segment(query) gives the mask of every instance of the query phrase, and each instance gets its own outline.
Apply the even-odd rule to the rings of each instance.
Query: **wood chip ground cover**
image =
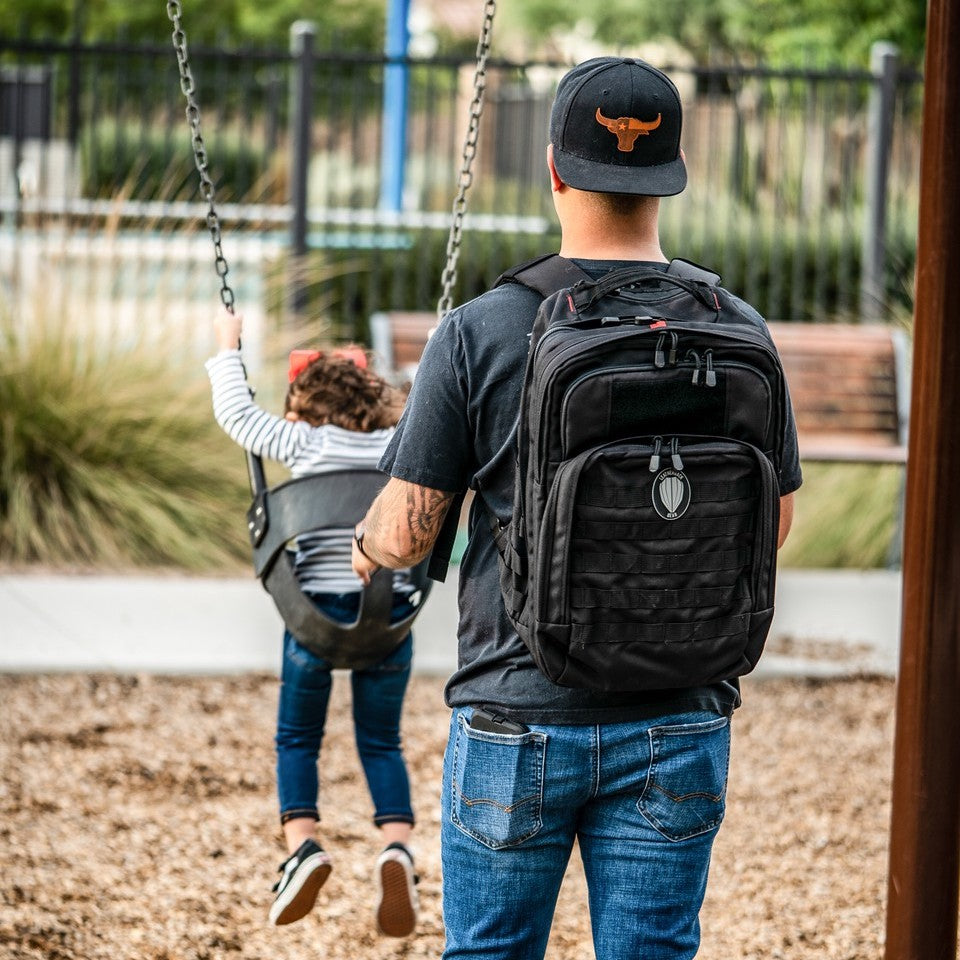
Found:
[[[0,959],[14,960],[279,960],[440,957],[441,945],[438,785],[448,717],[440,678],[414,677],[408,697],[403,730],[415,798],[422,917],[415,937],[399,942],[375,934],[372,867],[379,849],[352,736],[348,679],[336,677],[322,767],[322,837],[335,866],[314,913],[298,924],[274,930],[265,923],[276,868],[283,856],[275,810],[272,740],[277,680],[270,676],[179,678],[90,675],[0,675]],[[863,677],[825,682],[778,680],[744,682],[744,705],[735,716],[727,817],[715,847],[699,960],[881,960],[894,700],[892,681]],[[548,952],[550,960],[588,960],[593,957],[584,885],[575,854],[563,886]]]

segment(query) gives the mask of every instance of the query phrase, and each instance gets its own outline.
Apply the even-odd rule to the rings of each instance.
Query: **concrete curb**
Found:
[[[77,575],[0,575],[0,671],[92,671],[168,673],[227,673],[278,670],[282,625],[269,598],[255,580],[167,576],[106,577]],[[778,576],[777,610],[768,647],[755,676],[835,676],[861,672],[894,675],[897,667],[900,613],[900,576],[890,571],[787,571]],[[447,583],[437,585],[416,626],[415,671],[426,674],[448,675],[456,666],[456,579],[453,570]]]

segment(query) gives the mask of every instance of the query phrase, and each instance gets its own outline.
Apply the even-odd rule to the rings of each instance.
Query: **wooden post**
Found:
[[[885,960],[956,960],[960,856],[960,471],[960,330],[956,288],[960,270],[960,1],[930,0],[928,8],[912,403],[906,499],[902,644],[897,704]]]

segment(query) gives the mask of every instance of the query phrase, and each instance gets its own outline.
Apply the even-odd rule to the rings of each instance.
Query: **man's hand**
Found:
[[[234,315],[225,309],[217,314],[214,320],[214,326],[218,348],[222,351],[239,349],[242,326],[242,315]]]
[[[354,539],[352,561],[354,572],[366,584],[379,566],[396,569],[414,566],[428,555],[439,533],[449,506],[456,495],[392,477],[375,500],[363,523],[362,552]]]

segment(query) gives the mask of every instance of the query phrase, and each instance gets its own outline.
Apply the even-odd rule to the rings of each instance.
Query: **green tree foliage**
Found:
[[[914,0],[844,0],[843,4],[830,0],[800,0],[790,3],[771,0],[726,0],[729,8],[726,20],[728,41],[733,49],[742,49],[769,62],[796,62],[813,51],[841,63],[868,63],[870,46],[877,41],[889,41],[898,46],[905,60],[919,65],[922,60],[925,34],[925,5]]]
[[[552,25],[547,34],[585,24],[593,28],[595,39],[617,48],[663,39],[679,43],[703,62],[711,55],[776,64],[797,64],[814,56],[819,60],[867,65],[871,43],[882,39],[898,45],[906,62],[921,64],[925,29],[925,6],[915,0],[795,0],[692,0],[667,5],[657,0],[519,0],[506,16],[531,37],[544,37],[544,24]]]
[[[247,44],[285,47],[288,43],[289,27],[297,19],[307,19],[317,23],[321,35],[334,36],[339,45],[372,49],[382,45],[385,15],[385,0],[274,0],[266,4],[243,0],[217,0],[211,3],[198,0],[182,0],[184,26],[192,44],[211,44],[226,41]],[[46,39],[70,37],[76,29],[87,40],[113,40],[120,37],[130,41],[165,42],[171,33],[164,0],[131,3],[125,0],[18,0],[0,0],[0,33]]]
[[[868,62],[870,44],[880,39],[898,44],[906,61],[921,64],[925,27],[925,5],[917,0],[693,0],[668,4],[655,0],[513,0],[499,11],[498,37],[513,37],[514,47],[533,53],[546,37],[588,23],[597,40],[612,47],[626,47],[664,38],[684,46],[702,62],[713,54],[739,60],[756,60],[776,65],[800,63],[814,55],[819,59],[846,64]],[[317,22],[322,40],[351,48],[378,49],[382,46],[386,0],[277,0],[263,5],[247,0],[183,0],[184,20],[192,43],[212,44],[226,40],[244,44],[286,46],[290,24],[299,18]],[[132,3],[121,0],[0,0],[0,33],[42,38],[70,37],[76,25],[86,39],[165,40],[169,33],[165,0]],[[446,38],[444,49],[460,46]],[[482,0],[476,0],[479,16]]]

